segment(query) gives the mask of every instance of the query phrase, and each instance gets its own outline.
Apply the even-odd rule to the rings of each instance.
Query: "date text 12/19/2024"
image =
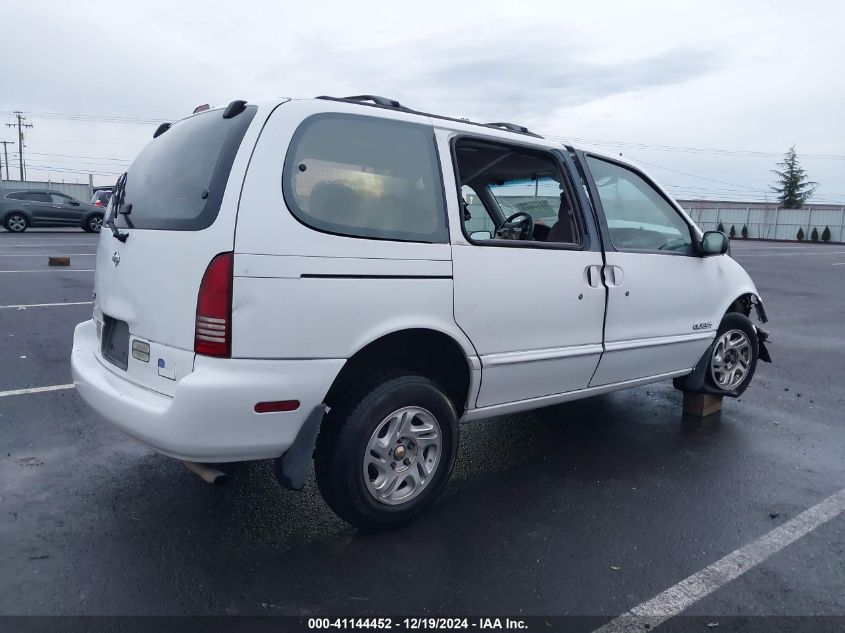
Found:
[[[525,620],[509,618],[440,618],[436,617],[426,618],[365,618],[309,618],[307,626],[311,630],[463,630],[524,630],[528,628]]]

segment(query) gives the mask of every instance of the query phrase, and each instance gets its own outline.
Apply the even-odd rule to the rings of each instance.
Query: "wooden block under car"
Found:
[[[48,257],[48,266],[70,266],[70,257],[65,256],[63,257]]]
[[[684,413],[701,418],[709,416],[720,411],[722,407],[722,396],[717,396],[709,394],[687,393],[684,393],[684,401],[683,405]]]

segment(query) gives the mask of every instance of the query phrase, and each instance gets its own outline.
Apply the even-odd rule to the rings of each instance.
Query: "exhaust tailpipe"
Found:
[[[185,466],[206,482],[218,487],[222,486],[228,483],[229,477],[227,474],[207,464],[192,462],[188,461],[184,461]]]

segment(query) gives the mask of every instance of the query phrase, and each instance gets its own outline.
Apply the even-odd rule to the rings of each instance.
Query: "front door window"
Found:
[[[685,254],[693,254],[693,243],[690,227],[675,208],[648,182],[634,171],[619,164],[589,156],[587,162],[596,185],[613,246],[618,250],[625,251],[667,252]]]

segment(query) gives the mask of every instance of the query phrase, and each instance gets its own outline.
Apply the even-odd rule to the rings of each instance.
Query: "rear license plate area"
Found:
[[[101,347],[101,352],[104,358],[116,366],[124,370],[128,369],[129,343],[129,329],[127,323],[104,315],[103,332]]]

